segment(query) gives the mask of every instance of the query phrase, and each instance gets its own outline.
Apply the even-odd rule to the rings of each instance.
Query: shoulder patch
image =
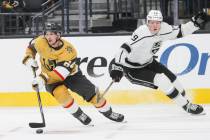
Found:
[[[66,49],[70,54],[72,52],[72,48],[69,46],[67,46]]]

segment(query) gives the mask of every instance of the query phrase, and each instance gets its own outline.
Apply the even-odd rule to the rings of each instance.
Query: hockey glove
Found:
[[[32,58],[29,58],[25,60],[24,64],[31,70],[33,68],[35,68],[36,71],[38,69],[38,65],[36,60]]]
[[[192,19],[191,19],[195,26],[200,28],[200,29],[204,28],[207,21],[207,14],[203,12],[199,12],[198,14],[192,17]]]
[[[114,62],[111,66],[110,77],[111,77],[113,81],[118,82],[120,81],[123,75],[123,68],[119,65],[118,65],[115,63]]]
[[[45,77],[43,74],[40,74],[40,75],[34,78],[32,82],[32,86],[35,91],[38,87],[39,90],[43,88],[45,85],[47,81],[46,75]]]

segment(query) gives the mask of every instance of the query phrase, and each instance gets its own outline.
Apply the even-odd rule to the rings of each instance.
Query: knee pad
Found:
[[[162,91],[166,92],[167,94],[170,93],[174,90],[174,87],[169,78],[163,73],[159,74],[156,74],[154,78],[154,84],[159,87]]]
[[[53,91],[53,94],[56,100],[64,107],[65,107],[72,103],[73,101],[73,99],[69,92],[67,87],[63,85],[61,85],[57,86]]]

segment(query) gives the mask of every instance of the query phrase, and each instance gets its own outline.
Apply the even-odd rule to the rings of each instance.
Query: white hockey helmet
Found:
[[[147,20],[147,24],[149,20],[159,21],[162,22],[163,21],[163,17],[161,12],[158,10],[150,10],[146,18]]]

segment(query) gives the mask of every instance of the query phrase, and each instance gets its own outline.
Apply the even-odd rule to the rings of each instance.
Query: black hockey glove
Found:
[[[204,28],[207,21],[207,14],[203,12],[199,12],[199,13],[191,18],[191,19],[195,26],[200,28],[200,29]]]
[[[115,64],[117,63],[112,63],[114,64],[111,64],[110,76],[112,79],[113,80],[116,82],[119,82],[121,79],[123,75],[123,68],[119,65]]]

